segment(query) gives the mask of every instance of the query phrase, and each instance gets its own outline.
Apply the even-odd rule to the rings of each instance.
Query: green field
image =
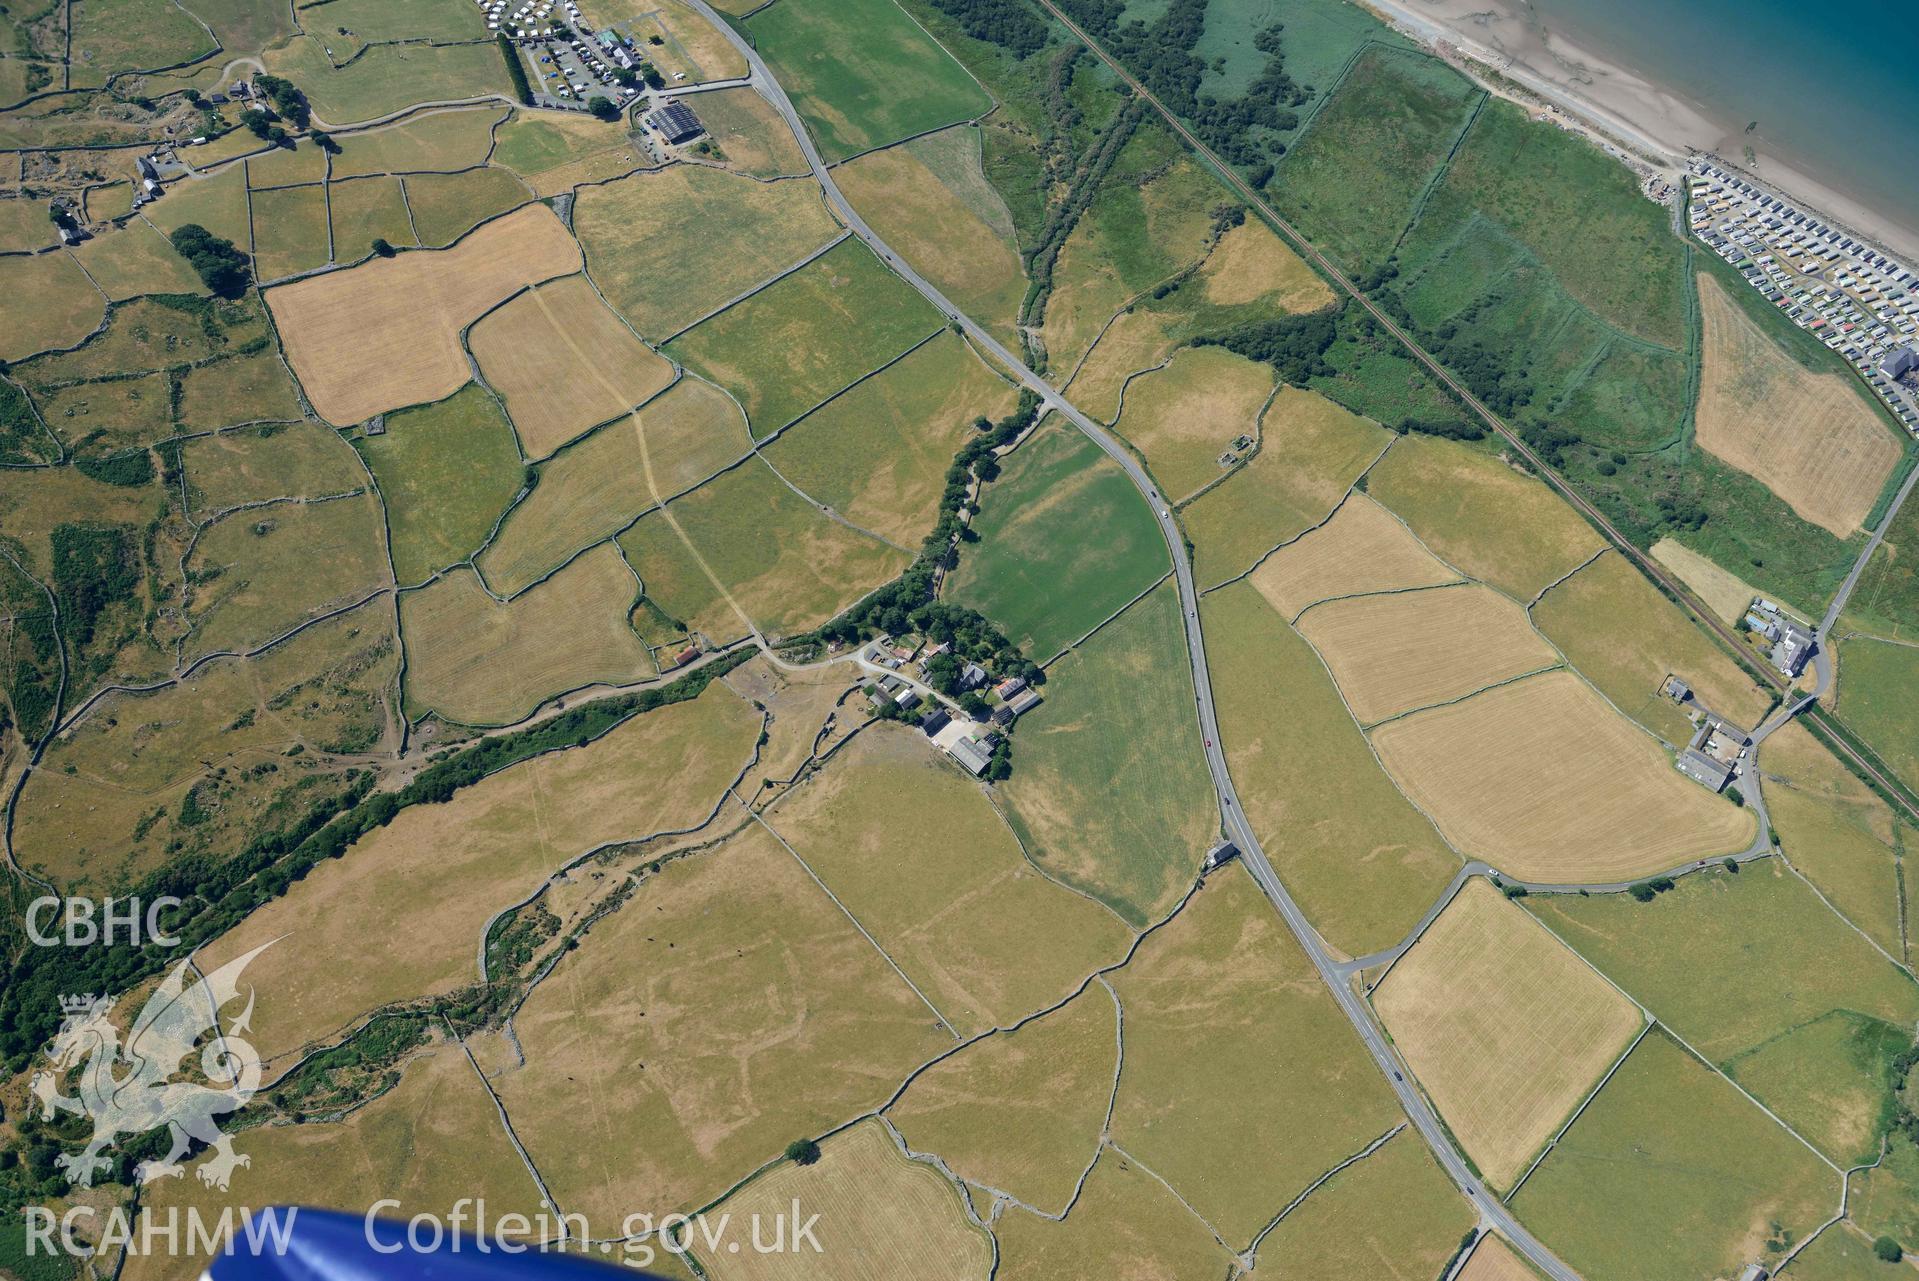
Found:
[[[451,244],[480,223],[525,203],[531,197],[525,186],[508,171],[498,168],[486,168],[451,174],[414,174],[405,178],[405,194],[413,228],[423,246],[438,247]]]
[[[203,530],[184,566],[192,586],[186,605],[192,633],[186,643],[190,655],[260,646],[299,624],[373,592],[388,577],[379,506],[369,493],[315,504],[285,504],[233,514]]]
[[[1220,722],[1221,743],[1252,823],[1276,870],[1323,938],[1347,955],[1361,955],[1393,945],[1406,935],[1456,872],[1460,862],[1427,820],[1405,800],[1379,766],[1315,653],[1248,582],[1204,596],[1202,613]]]
[[[343,67],[329,61],[320,38],[306,34],[265,52],[267,70],[297,83],[307,95],[316,119],[337,126],[376,118],[417,103],[467,98],[486,93],[507,94],[510,90],[503,61],[493,41],[442,45],[403,43],[372,45]]]
[[[1044,702],[1020,720],[1016,771],[1000,788],[1011,820],[1033,858],[1048,871],[1095,896],[1139,928],[1164,915],[1196,874],[1200,853],[1216,837],[1217,812],[1203,764],[1177,593],[1164,583],[1049,669]]]
[[[1440,165],[1447,159],[1483,95],[1474,85],[1435,58],[1382,45],[1368,47],[1281,164],[1269,198],[1277,209],[1351,273],[1361,274],[1384,263]],[[1355,156],[1367,157],[1367,164],[1353,164]]]
[[[1734,1089],[1657,1030],[1642,1041],[1511,1201],[1514,1211],[1563,1259],[1591,1281],[1636,1281],[1651,1277],[1726,1277],[1753,1260],[1775,1265],[1784,1249],[1827,1220],[1838,1201],[1839,1175]]]
[[[1168,569],[1167,555],[1150,510],[1122,471],[1089,439],[1059,422],[1043,423],[1006,461],[1000,477],[986,488],[972,526],[980,541],[962,544],[960,564],[947,581],[951,596],[993,618],[1015,644],[1042,663],[1076,641],[1139,594]],[[1089,528],[1101,531],[1097,540],[1083,536]]]
[[[106,84],[117,73],[171,66],[211,55],[217,50],[206,30],[181,7],[166,0],[86,0],[73,7],[69,54],[69,79],[72,87]]]
[[[1839,677],[1835,713],[1910,787],[1919,787],[1919,648],[1858,635],[1843,640],[1839,647]]]
[[[987,112],[993,102],[967,72],[890,0],[781,0],[743,24],[809,126],[829,163]]]
[[[522,468],[510,427],[491,396],[471,383],[455,395],[432,405],[407,409],[386,416],[387,433],[355,441],[377,480],[385,506],[397,581],[404,585],[416,584],[477,551],[522,483]]]
[[[331,160],[330,176],[335,180],[373,174],[466,170],[486,163],[495,128],[506,117],[498,105],[470,109],[421,113],[398,123],[338,138],[341,152]]]
[[[287,421],[299,418],[301,413],[291,376],[277,351],[265,350],[254,354],[218,360],[192,369],[182,377],[177,422],[185,430],[215,429],[245,422],[267,420]]]
[[[239,430],[184,442],[179,452],[184,481],[181,490],[194,520],[204,522],[233,507],[281,498],[316,499],[364,488],[366,475],[346,444],[334,430],[308,420],[291,424]]]
[[[1761,861],[1738,873],[1714,872],[1689,876],[1675,889],[1644,905],[1624,895],[1534,897],[1526,902],[1542,920],[1708,1059],[1720,1065],[1788,1123],[1829,1146],[1834,1159],[1874,1148],[1884,1125],[1883,1056],[1891,1044],[1880,1031],[1911,1027],[1919,1017],[1919,984],[1895,968],[1783,866]],[[1819,1023],[1839,1011],[1880,1025],[1856,1035],[1839,1025]]]
[[[1848,619],[1863,628],[1895,640],[1919,641],[1919,503],[1908,502],[1899,509],[1880,548],[1875,552],[1847,604]]]
[[[938,313],[862,244],[850,238],[802,268],[677,338],[665,349],[668,354],[732,392],[742,402],[755,437],[764,437],[938,331]]]
[[[1909,1270],[1898,1263],[1888,1263],[1876,1257],[1870,1228],[1864,1235],[1854,1225],[1857,1220],[1853,1217],[1828,1229],[1801,1254],[1796,1256],[1789,1268],[1782,1274],[1786,1281],[1893,1281]],[[1871,1171],[1859,1177],[1868,1180],[1874,1177]]]
[[[319,268],[329,261],[329,231],[326,188],[318,183],[303,186],[256,190],[250,196],[255,267],[260,280],[270,281]]]
[[[328,191],[335,261],[341,263],[355,262],[370,256],[374,240],[381,239],[394,246],[412,246],[415,242],[405,196],[398,177],[370,177],[354,181],[330,183]]]

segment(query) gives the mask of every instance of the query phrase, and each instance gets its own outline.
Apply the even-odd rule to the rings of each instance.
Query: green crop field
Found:
[[[1044,661],[1085,635],[1145,589],[1168,568],[1167,554],[1149,509],[1122,472],[1093,442],[1065,425],[1044,423],[1006,461],[1000,478],[986,488],[972,526],[980,541],[962,544],[960,564],[948,579],[951,597],[982,611],[1037,661]],[[1087,540],[1080,531],[1099,528],[1100,538]]]
[[[1919,648],[1858,635],[1843,640],[1839,647],[1839,678],[1835,710],[1840,719],[1870,747],[1910,787],[1919,788]]]
[[[1675,889],[1643,905],[1624,895],[1535,897],[1526,901],[1540,918],[1704,1056],[1723,1067],[1790,1124],[1830,1145],[1834,1159],[1876,1146],[1885,1098],[1882,1062],[1863,1062],[1857,1046],[1885,1047],[1877,1032],[1854,1038],[1808,1030],[1837,1010],[1897,1029],[1919,1021],[1919,985],[1885,959],[1784,867],[1762,861],[1735,874],[1717,871],[1689,876]]]
[[[1440,61],[1427,56],[1381,45],[1368,48],[1284,159],[1270,194],[1275,207],[1351,272],[1362,273],[1383,263],[1395,244],[1399,230],[1411,222],[1416,203],[1454,147],[1482,96],[1478,88]]]
[[[1567,1262],[1593,1281],[1640,1281],[1641,1277],[1728,1277],[1750,1261],[1775,1264],[1783,1250],[1826,1221],[1838,1199],[1839,1175],[1728,1084],[1657,1030],[1644,1039],[1510,1202],[1518,1215]]]
[[[1328,943],[1352,956],[1390,946],[1406,936],[1458,869],[1459,861],[1428,821],[1404,799],[1377,763],[1313,650],[1248,582],[1206,595],[1202,613],[1220,720],[1221,741],[1251,822],[1283,882]]]
[[[833,394],[890,361],[937,331],[939,315],[862,243],[849,239],[808,265],[675,339],[666,349],[671,355],[733,393],[742,402],[755,437],[762,437],[799,417]]]
[[[479,386],[470,384],[455,395],[432,405],[403,410],[386,416],[387,433],[355,441],[377,480],[386,509],[397,581],[403,585],[416,584],[477,551],[522,483],[522,469],[510,427],[494,401]]]
[[[1021,718],[1016,771],[999,789],[1031,856],[1049,871],[1094,895],[1139,928],[1164,915],[1196,874],[1200,853],[1217,835],[1217,811],[1204,770],[1177,593],[1164,583],[1050,668],[1043,703]]]
[[[744,24],[804,117],[829,162],[986,113],[993,102],[958,62],[919,28],[893,0],[800,0],[767,7]]]

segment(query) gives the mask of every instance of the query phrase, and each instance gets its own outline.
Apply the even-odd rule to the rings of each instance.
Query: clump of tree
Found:
[[[395,256],[397,251],[392,244],[383,238],[375,238],[371,243],[370,248],[373,253],[382,258],[391,258]]]
[[[1669,877],[1662,876],[1633,884],[1628,891],[1632,898],[1641,903],[1650,902],[1655,896],[1669,891],[1675,888],[1675,881]]]
[[[133,600],[141,581],[134,526],[63,523],[54,527],[51,536],[53,582],[67,636],[77,648],[91,642],[100,616],[113,604]]]
[[[801,1166],[809,1166],[817,1162],[821,1156],[820,1144],[811,1139],[798,1139],[788,1144],[784,1154],[787,1159]]]
[[[275,146],[286,146],[290,144],[290,135],[280,124],[276,123],[274,117],[265,110],[254,108],[242,112],[239,123],[257,137]]]
[[[311,118],[310,106],[304,93],[289,81],[284,78],[262,72],[255,75],[253,82],[255,89],[270,101],[278,115],[297,128],[305,129]]]
[[[496,37],[496,45],[504,61],[515,97],[524,106],[532,106],[533,94],[523,63],[512,41],[503,34]]]
[[[1898,1263],[1903,1259],[1904,1251],[1900,1244],[1890,1236],[1881,1235],[1874,1242],[1874,1252],[1877,1258],[1887,1263]]]
[[[338,143],[333,140],[329,133],[319,130],[313,130],[309,135],[311,140],[322,152],[332,155],[337,155],[341,153],[341,149]]]
[[[1334,371],[1324,358],[1338,336],[1336,312],[1313,312],[1242,323],[1219,334],[1200,337],[1194,345],[1218,345],[1246,358],[1271,365],[1285,382],[1302,387],[1313,377],[1331,375]]]
[[[640,59],[635,69],[640,79],[650,88],[657,90],[665,87],[666,82],[662,73],[649,61]]]
[[[1049,41],[1049,30],[1035,12],[1020,0],[932,0],[934,6],[955,20],[966,35],[975,39],[999,45],[1021,60],[1045,48]]]
[[[143,448],[135,448],[113,454],[101,456],[83,456],[75,459],[75,468],[92,479],[117,487],[136,488],[144,486],[153,479],[155,472],[150,452]]]
[[[587,102],[587,110],[596,118],[608,122],[617,121],[621,116],[620,108],[605,96],[596,95]]]
[[[172,246],[194,269],[208,289],[218,297],[238,298],[249,284],[249,258],[229,240],[216,236],[197,223],[188,223],[174,230],[169,237]]]

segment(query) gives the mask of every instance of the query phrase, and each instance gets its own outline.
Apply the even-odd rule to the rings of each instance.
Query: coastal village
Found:
[[[1909,431],[1919,436],[1919,271],[1832,227],[1817,216],[1727,170],[1709,158],[1700,158],[1690,167],[1688,220],[1693,234],[1728,263],[1800,328],[1807,330],[1847,360]]]

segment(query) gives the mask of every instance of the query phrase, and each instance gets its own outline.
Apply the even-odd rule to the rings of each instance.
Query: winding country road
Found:
[[[1183,536],[1169,504],[1132,454],[1102,427],[1090,419],[893,252],[843,196],[786,93],[756,51],[704,0],[687,0],[747,58],[751,81],[772,103],[789,124],[814,175],[840,219],[893,269],[1021,382],[1116,461],[1149,504],[1173,561],[1208,768],[1221,809],[1223,826],[1256,883],[1287,924],[1446,1173],[1476,1207],[1482,1225],[1496,1229],[1552,1281],[1579,1281],[1578,1274],[1558,1259],[1508,1212],[1454,1149],[1434,1111],[1407,1078],[1404,1065],[1342,973],[1339,966],[1277,876],[1243,813],[1223,753],[1197,605],[1197,592]]]

